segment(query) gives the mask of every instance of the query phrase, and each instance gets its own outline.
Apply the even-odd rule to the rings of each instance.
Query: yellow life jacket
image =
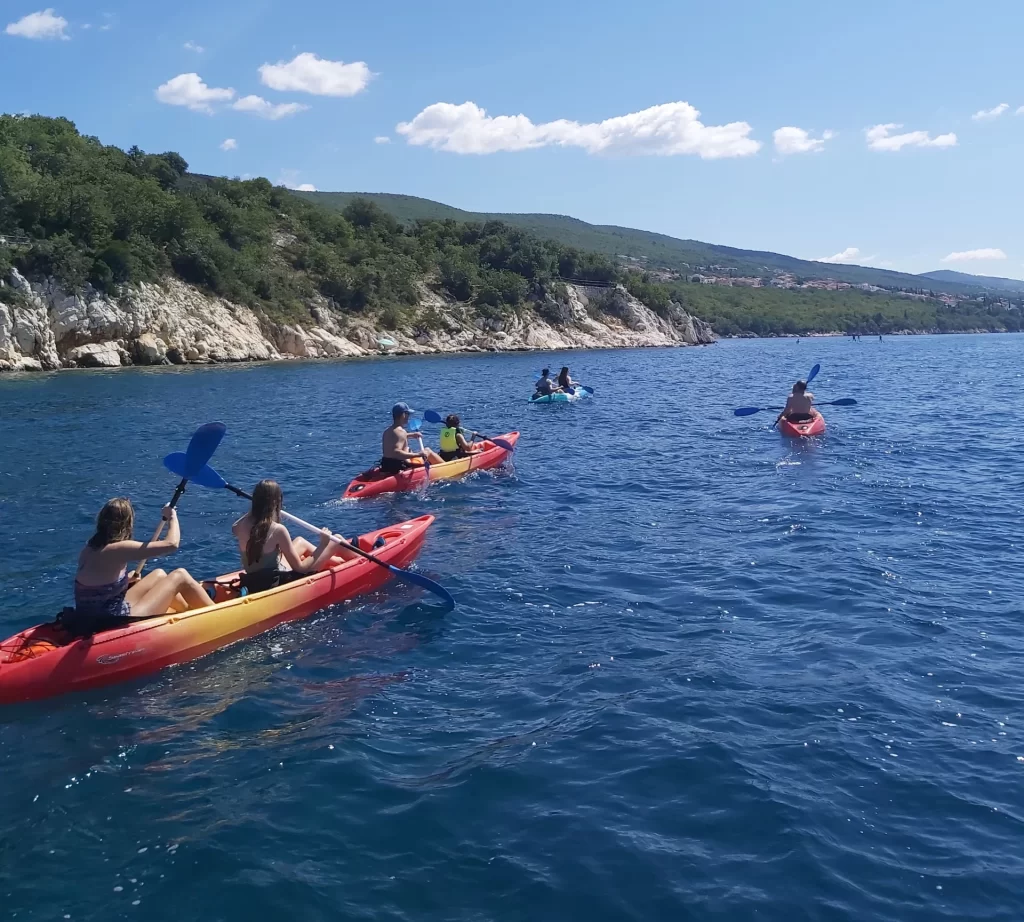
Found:
[[[458,451],[458,447],[457,436],[458,428],[454,427],[443,427],[440,432],[440,450],[443,452],[453,452]]]

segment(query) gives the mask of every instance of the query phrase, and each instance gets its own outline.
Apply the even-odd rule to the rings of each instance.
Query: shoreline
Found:
[[[169,373],[173,371],[284,366],[289,365],[311,365],[423,358],[452,358],[489,357],[534,354],[556,355],[566,353],[576,353],[664,349],[675,350],[707,347],[717,344],[718,340],[711,343],[691,344],[646,344],[567,347],[559,349],[536,348],[444,350],[427,351],[397,350],[359,355],[311,356],[283,354],[276,357],[263,359],[213,360],[193,362],[153,364],[132,364],[116,366],[66,366],[48,369],[0,370],[0,382],[14,378],[58,376],[70,373],[96,374],[101,373],[117,374],[132,371],[143,371],[151,373]]]

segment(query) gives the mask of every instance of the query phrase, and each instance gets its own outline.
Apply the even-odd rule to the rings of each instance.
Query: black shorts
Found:
[[[395,474],[409,469],[413,466],[407,459],[402,459],[382,458],[379,467],[380,471],[385,474]]]
[[[467,453],[463,449],[458,449],[454,451],[440,451],[439,454],[444,461],[450,461],[461,458],[467,457]]]
[[[302,578],[311,574],[308,573],[286,570],[269,569],[240,574],[240,585],[250,594],[266,591]]]
[[[807,422],[813,419],[813,414],[807,413],[792,413],[785,417],[789,422],[796,423]]]
[[[65,608],[58,616],[57,623],[70,634],[77,638],[85,638],[102,632],[116,630],[136,625],[149,619],[101,613],[94,613],[90,612],[82,613],[73,608]]]

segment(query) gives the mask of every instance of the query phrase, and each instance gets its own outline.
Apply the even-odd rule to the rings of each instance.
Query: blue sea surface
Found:
[[[441,920],[515,922],[634,920],[1019,920],[1024,918],[1024,652],[1021,492],[1024,335],[723,342],[711,348],[450,357],[33,375],[0,379],[0,637],[49,618],[70,599],[75,560],[102,502],[119,493],[133,497],[139,536],[149,535],[176,483],[160,464],[209,419],[229,425],[213,465],[234,484],[278,478],[291,512],[350,534],[429,512],[438,516],[417,566],[456,595],[454,611],[402,583],[137,682],[0,710],[0,918],[24,920]],[[523,432],[513,468],[358,503],[337,500],[349,479],[376,459],[392,402],[461,413],[464,424],[489,433]],[[246,507],[229,494],[190,487],[179,505],[184,542],[171,561],[205,577],[237,567],[229,525]],[[736,419],[732,407],[774,404],[818,361],[817,399],[857,398],[858,407],[826,409],[826,437],[793,444],[769,429],[774,413]],[[564,361],[597,395],[574,405],[528,406],[534,371]]]

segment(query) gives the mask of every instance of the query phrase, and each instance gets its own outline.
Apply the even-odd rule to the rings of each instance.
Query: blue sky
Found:
[[[3,0],[0,11],[0,110],[65,116],[106,143],[180,152],[196,171],[234,176],[263,175],[276,182],[328,190],[395,192],[423,196],[471,210],[551,212],[746,248],[766,249],[807,258],[830,257],[917,272],[940,268],[1024,278],[1024,185],[1019,181],[1024,138],[1024,80],[1019,71],[1019,41],[1024,25],[1021,0],[911,0],[849,4],[804,0],[646,0],[637,4],[553,0],[348,3],[328,0],[179,0],[168,4],[82,0]]]

